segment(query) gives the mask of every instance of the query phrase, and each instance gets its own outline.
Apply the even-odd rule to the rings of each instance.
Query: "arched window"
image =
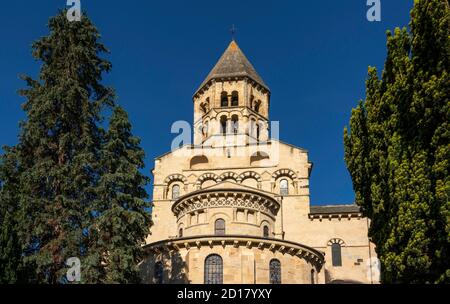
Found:
[[[253,108],[255,112],[259,113],[261,102],[259,99],[258,101],[254,102],[254,108]]]
[[[337,243],[333,243],[331,246],[332,252],[332,264],[334,267],[338,267],[342,266],[342,261],[341,248],[341,244]]]
[[[258,141],[260,138],[260,126],[258,123],[256,126],[256,137]]]
[[[208,256],[205,260],[204,273],[204,283],[207,284],[223,284],[223,262],[222,258],[218,255],[213,254],[213,255]]]
[[[263,237],[265,238],[269,238],[269,228],[268,226],[264,226],[263,229]]]
[[[225,235],[225,220],[221,219],[217,219],[215,222],[215,235]]]
[[[289,195],[289,187],[288,180],[284,179],[280,181],[280,195],[285,196]]]
[[[164,268],[162,262],[157,262],[154,267],[154,280],[155,284],[163,284],[163,276]]]
[[[269,266],[270,274],[270,284],[281,284],[281,264],[279,260],[275,259],[274,259],[270,261],[270,268]]]
[[[209,130],[209,122],[207,122],[209,121],[205,122],[202,128],[202,134],[204,138],[208,136]]]
[[[311,284],[315,284],[315,271],[313,268],[311,271]]]
[[[255,119],[251,119],[250,126],[250,136],[255,137],[256,133],[256,121]]]
[[[239,93],[237,91],[233,91],[232,93],[231,102],[231,106],[239,106]]]
[[[221,133],[222,135],[226,135],[227,131],[227,118],[226,116],[222,116],[220,121],[221,125]]]
[[[228,107],[229,103],[228,98],[228,93],[224,91],[223,93],[222,91],[221,98],[221,107]]]
[[[182,238],[183,236],[183,228],[180,228],[179,231],[179,238]]]
[[[237,115],[233,115],[232,120],[232,128],[233,134],[238,134],[239,130],[239,119]]]
[[[180,196],[180,186],[178,185],[174,185],[172,188],[172,199],[178,199]]]

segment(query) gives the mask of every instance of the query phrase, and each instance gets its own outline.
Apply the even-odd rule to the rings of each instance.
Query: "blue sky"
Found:
[[[134,127],[134,133],[142,139],[142,145],[147,153],[146,174],[153,168],[153,159],[169,150],[174,135],[170,133],[171,124],[177,120],[191,121],[193,117],[191,96],[216,62],[231,40],[229,29],[233,23],[237,28],[236,38],[240,46],[272,91],[271,119],[280,121],[280,139],[306,149],[314,167],[311,179],[311,204],[333,204],[352,203],[354,199],[351,181],[343,159],[343,129],[348,123],[351,110],[363,96],[368,65],[382,68],[386,52],[385,30],[408,25],[413,0],[382,0],[382,22],[369,23],[366,18],[366,0],[347,0],[343,1],[323,0],[306,1],[300,0],[241,0],[213,1],[200,0],[184,1],[179,0],[165,1],[131,0],[125,1],[81,0],[82,5],[101,32],[103,41],[112,52],[107,58],[113,63],[113,71],[105,77],[105,84],[115,87],[121,105],[128,111]],[[56,14],[58,8],[64,8],[66,0],[40,0],[36,1],[3,1],[0,8],[0,145],[14,145],[17,141],[19,120],[25,117],[19,105],[24,101],[16,92],[25,86],[18,76],[22,73],[37,77],[40,65],[31,56],[31,42],[48,33],[46,26],[49,16]]]

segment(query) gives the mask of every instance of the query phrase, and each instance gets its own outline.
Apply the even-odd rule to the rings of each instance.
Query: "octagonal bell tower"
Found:
[[[208,146],[217,147],[233,145],[238,146],[269,140],[269,122],[270,90],[258,74],[253,66],[233,39],[217,63],[193,96],[194,110],[194,145],[199,146]]]

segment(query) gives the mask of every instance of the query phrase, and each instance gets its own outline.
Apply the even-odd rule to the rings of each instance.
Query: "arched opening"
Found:
[[[232,131],[234,135],[238,134],[239,130],[239,119],[237,115],[233,115],[232,118]]]
[[[255,137],[256,137],[256,120],[252,118],[250,124],[250,136]]]
[[[285,196],[289,195],[289,184],[287,179],[282,179],[280,182],[280,195]]]
[[[180,186],[178,185],[174,185],[172,188],[172,199],[174,200],[179,198],[180,196]]]
[[[239,106],[239,93],[237,91],[233,91],[232,93],[231,102],[231,106]]]
[[[203,138],[206,138],[208,136],[209,130],[209,123],[207,120],[207,123],[206,121],[202,127],[202,134]]]
[[[229,106],[228,93],[224,91],[224,92],[221,93],[221,107],[227,107]]]
[[[205,260],[204,271],[204,284],[223,284],[223,261],[221,257],[221,256],[214,254],[213,255],[209,255]]]
[[[259,100],[255,102],[254,101],[254,106],[253,108],[255,112],[259,113],[260,109],[261,101]]]
[[[181,238],[183,237],[183,228],[180,228],[179,231],[178,235],[180,239]]]
[[[335,267],[341,267],[342,265],[342,249],[341,244],[337,243],[333,243],[331,246],[332,254],[332,265]]]
[[[203,155],[199,155],[201,156],[196,156],[191,159],[190,164],[190,168],[193,169],[197,169],[206,167],[208,165],[209,161],[207,157]]]
[[[313,268],[311,271],[311,284],[315,284],[315,271]]]
[[[270,279],[270,284],[281,284],[281,265],[280,261],[276,259],[272,259],[270,262],[269,268],[270,276],[269,281]]]
[[[227,133],[227,118],[226,116],[222,116],[220,119],[221,130],[221,134],[224,135],[228,134]]]
[[[162,262],[157,262],[154,267],[154,283],[157,284],[163,284],[163,278],[164,268]]]
[[[217,219],[215,222],[214,233],[216,235],[225,235],[225,220],[221,219]]]
[[[269,238],[269,233],[270,235],[269,228],[266,224],[263,228],[263,237],[265,238]]]
[[[258,141],[260,138],[260,127],[261,129],[259,122],[256,126],[256,137]]]
[[[258,151],[251,156],[250,160],[250,164],[253,166],[265,166],[270,165],[270,157],[267,153],[260,151]]]

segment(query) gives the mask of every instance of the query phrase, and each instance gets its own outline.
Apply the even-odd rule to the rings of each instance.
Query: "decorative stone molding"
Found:
[[[174,182],[178,181],[184,183],[182,184],[187,184],[187,178],[184,176],[180,174],[173,174],[169,176],[164,180],[164,184],[169,185]]]
[[[143,249],[148,253],[158,254],[164,252],[178,251],[184,248],[188,250],[195,247],[199,249],[203,247],[212,248],[216,246],[220,247],[224,247],[228,246],[236,248],[242,247],[249,248],[253,248],[260,250],[269,250],[273,252],[278,252],[304,259],[317,267],[321,268],[325,262],[324,253],[302,244],[276,239],[270,239],[257,237],[238,235],[226,235],[222,236],[209,235],[205,236],[199,236],[182,238],[170,240],[166,240],[146,245]]]
[[[338,244],[342,246],[345,246],[345,242],[341,239],[337,238],[332,238],[334,239],[329,240],[327,244],[327,246],[332,246],[334,244]]]
[[[201,185],[206,181],[211,180],[215,181],[217,183],[222,181],[222,179],[217,174],[211,173],[205,173],[198,178],[197,182],[197,186],[200,190]]]
[[[326,220],[330,220],[334,219],[341,220],[362,219],[364,214],[360,213],[343,213],[323,214],[311,214],[311,212],[308,216],[310,220],[318,219],[319,221]]]
[[[272,181],[275,182],[278,178],[283,177],[283,176],[288,177],[293,181],[295,181],[297,178],[297,174],[293,171],[289,169],[281,169],[279,170],[278,170],[272,174]]]
[[[245,179],[252,178],[258,181],[259,183],[262,182],[262,177],[257,173],[253,171],[247,171],[239,175],[239,180],[240,178],[241,182],[245,180]]]
[[[207,190],[194,193],[181,198],[172,205],[172,210],[178,218],[188,213],[210,208],[221,208],[225,207],[234,208],[250,209],[268,214],[272,217],[275,217],[281,205],[272,197],[256,192],[246,191],[237,189],[223,190]]]
[[[231,172],[226,172],[220,175],[221,182],[226,180],[231,179],[238,183],[242,183],[240,182],[242,181],[240,177],[237,173]]]

